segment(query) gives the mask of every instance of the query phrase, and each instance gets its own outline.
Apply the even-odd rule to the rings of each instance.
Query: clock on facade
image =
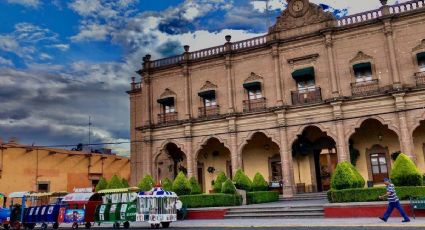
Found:
[[[297,0],[293,3],[292,8],[295,12],[299,12],[303,10],[304,4],[305,3],[301,0]]]
[[[289,6],[288,9],[290,14],[294,17],[300,17],[304,15],[308,10],[309,9],[308,4],[309,4],[308,0],[293,0],[289,2]]]

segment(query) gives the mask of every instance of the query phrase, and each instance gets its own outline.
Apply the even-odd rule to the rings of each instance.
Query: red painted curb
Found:
[[[227,213],[227,209],[221,209],[217,210],[189,210],[188,213],[188,219],[224,219],[225,214]]]
[[[383,204],[373,205],[351,205],[347,204],[347,206],[328,206],[324,208],[324,214],[325,218],[337,218],[358,217],[378,217],[383,215],[387,208],[387,205]],[[406,212],[409,216],[414,216],[409,204],[404,204],[403,207]],[[418,217],[425,217],[425,210],[415,210],[415,215]],[[394,217],[400,217],[399,211],[395,209],[391,216]]]

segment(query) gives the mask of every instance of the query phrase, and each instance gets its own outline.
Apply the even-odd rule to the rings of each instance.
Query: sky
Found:
[[[183,53],[183,45],[190,45],[192,51],[225,43],[224,35],[231,34],[233,42],[265,34],[269,25],[274,24],[275,19],[286,6],[286,0],[270,0],[268,14],[263,1],[237,0],[0,0],[0,138],[5,142],[14,137],[22,144],[35,145],[76,145],[80,143],[89,143],[89,116],[91,120],[90,143],[129,142],[129,100],[126,92],[129,88],[131,76],[139,79],[135,71],[140,69],[143,56],[149,53],[155,59]],[[341,17],[381,7],[378,0],[311,0],[336,16]],[[129,155],[129,144],[104,145],[120,155]],[[389,4],[395,4],[395,0],[389,0]]]

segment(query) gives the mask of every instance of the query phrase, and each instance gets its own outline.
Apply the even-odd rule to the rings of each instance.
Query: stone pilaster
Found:
[[[281,73],[280,58],[278,45],[277,44],[272,46],[272,55],[274,66],[275,81],[276,89],[276,104],[277,106],[281,106],[283,105],[282,94],[281,77]]]
[[[280,141],[280,153],[283,178],[283,196],[288,197],[292,197],[295,189],[293,177],[294,177],[293,172],[291,168],[292,157],[292,153],[289,146],[288,141],[286,125],[286,121],[284,112],[280,112],[279,114],[278,112],[278,123],[280,127],[279,129]]]
[[[239,156],[237,145],[237,138],[236,121],[234,117],[233,118],[229,118],[228,123],[228,128],[230,137],[231,155],[232,175],[233,173],[232,177],[233,177],[237,169],[241,168],[242,165],[241,160],[241,156]]]
[[[193,147],[191,131],[191,126],[190,124],[185,126],[185,141],[186,149],[187,167],[187,174],[189,178],[193,176],[195,176],[194,175],[196,171],[195,167],[196,167],[194,156],[193,151]]]
[[[191,88],[190,84],[191,84],[190,78],[190,74],[189,69],[188,62],[190,58],[189,47],[190,46],[186,45],[184,47],[185,52],[184,55],[184,59],[186,62],[182,67],[182,75],[184,79],[184,90],[185,108],[185,112],[184,119],[189,119],[193,116],[191,116],[191,111],[190,107],[192,103],[191,102],[190,88]]]
[[[400,94],[395,94],[393,95],[395,99],[395,105],[397,113],[399,126],[400,134],[399,138],[400,142],[401,151],[407,155],[416,163],[416,156],[414,152],[413,147],[414,145],[412,136],[407,124],[407,119],[405,109],[405,101],[404,99],[405,93],[398,93]]]
[[[393,31],[391,23],[391,19],[385,19],[384,22],[384,32],[389,53],[390,62],[391,68],[391,72],[393,87],[395,89],[400,89],[401,87],[400,77],[399,74],[398,65],[396,57],[396,53],[394,44],[393,35]]]
[[[339,92],[337,79],[336,72],[334,56],[333,51],[333,46],[332,35],[330,32],[325,34],[325,45],[326,47],[328,60],[330,73],[331,75],[331,85],[332,95],[335,99],[335,97],[339,97]]]
[[[338,162],[341,162],[346,161],[350,162],[350,158],[349,151],[347,143],[345,136],[344,129],[342,109],[341,108],[342,102],[334,102],[333,104],[332,102],[334,119],[336,120],[335,123],[337,134],[337,141],[336,139],[337,148]]]
[[[233,92],[235,92],[234,90],[234,86],[233,82],[234,82],[232,74],[232,67],[230,54],[226,56],[225,64],[227,75],[227,81],[228,107],[228,113],[233,113],[235,112],[234,103],[234,96]]]

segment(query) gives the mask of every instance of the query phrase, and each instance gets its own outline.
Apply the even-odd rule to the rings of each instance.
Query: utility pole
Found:
[[[91,124],[92,126],[91,120],[91,116],[89,116],[89,120],[88,127],[89,125],[88,129],[89,127],[89,132],[88,139],[89,137],[88,143],[90,151],[91,153]]]

